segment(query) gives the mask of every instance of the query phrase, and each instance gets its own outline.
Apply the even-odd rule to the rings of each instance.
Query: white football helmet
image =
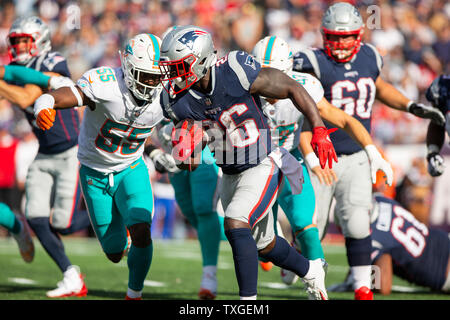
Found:
[[[211,66],[216,62],[216,53],[210,33],[200,27],[194,26],[179,26],[171,30],[164,38],[161,47],[161,56],[160,67],[163,78],[162,80],[168,82],[171,93],[176,94],[188,88],[203,77]]]
[[[161,39],[153,34],[142,33],[135,36],[127,42],[124,53],[120,53],[122,70],[123,70],[125,83],[130,91],[134,94],[136,98],[143,100],[148,100],[152,101],[155,96],[159,95],[162,89],[161,80],[161,75],[158,64],[160,57],[160,51]]]
[[[38,17],[36,16],[30,16],[32,17],[19,18],[14,21],[8,33],[7,39],[8,49],[8,53],[11,61],[23,65],[28,63],[33,57],[44,54],[51,50],[50,28]],[[24,37],[31,38],[31,47],[25,52],[20,52],[19,48],[18,39]]]
[[[252,53],[256,60],[260,63],[262,67],[270,67],[278,69],[286,73],[292,70],[293,64],[293,55],[289,45],[286,41],[279,37],[273,36],[268,36],[260,40],[259,40],[253,49]]]

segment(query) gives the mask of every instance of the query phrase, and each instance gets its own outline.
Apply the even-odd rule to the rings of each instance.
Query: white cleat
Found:
[[[325,285],[325,278],[326,274],[324,266],[327,266],[326,262],[322,259],[318,258],[320,259],[310,260],[310,267],[308,272],[302,280],[305,284],[308,295],[309,300],[328,300],[328,297]]]
[[[212,300],[216,298],[217,292],[217,286],[216,267],[214,266],[206,266],[205,268],[204,266],[202,277],[200,289],[198,293],[198,296],[200,300]]]
[[[15,215],[20,221],[22,225],[21,231],[17,234],[11,233],[13,237],[16,241],[18,245],[20,253],[24,261],[28,263],[32,262],[34,258],[35,250],[33,241],[31,235],[30,229],[26,220],[25,216],[21,215]]]
[[[80,273],[78,266],[70,266],[64,273],[64,277],[62,281],[58,282],[56,289],[47,292],[47,296],[51,298],[58,298],[75,296],[78,297],[85,297],[88,291],[84,282],[83,277]]]
[[[282,282],[287,285],[291,285],[295,284],[298,280],[299,279],[298,275],[291,271],[286,269],[280,269],[280,274]]]

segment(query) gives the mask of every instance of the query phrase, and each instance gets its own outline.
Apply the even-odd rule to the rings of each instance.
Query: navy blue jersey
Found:
[[[371,126],[372,106],[375,98],[376,90],[375,82],[379,75],[382,67],[382,58],[374,47],[369,44],[361,44],[360,51],[349,62],[343,63],[338,63],[328,56],[323,49],[307,49],[299,52],[294,55],[294,70],[313,74],[319,79],[324,89],[324,96],[329,102],[359,120],[370,134]],[[330,136],[337,155],[347,154],[352,154],[362,149],[344,130],[338,130]],[[326,122],[328,128],[334,127]]]
[[[53,127],[49,130],[44,131],[38,128],[35,123],[33,104],[25,110],[26,117],[33,129],[33,131],[39,142],[39,152],[45,154],[55,154],[60,153],[78,144],[79,122],[78,112],[74,109],[60,109],[56,110],[56,115]],[[47,54],[33,58],[31,62],[27,64],[27,67],[44,72],[52,72],[57,73],[63,76],[70,77],[70,73],[68,68],[66,59],[62,55],[57,52],[49,52]]]
[[[372,262],[374,263],[381,255],[386,253],[391,255],[393,263],[393,268],[394,274],[402,278],[418,285],[429,287],[435,290],[440,290],[446,279],[446,270],[449,258],[450,242],[449,235],[444,231],[432,228],[427,228],[424,224],[420,222],[408,211],[402,207],[398,202],[381,196],[376,196],[375,199],[379,209],[379,213],[378,217],[371,225],[372,251]]]
[[[261,101],[259,96],[250,94],[249,91],[252,84],[258,75],[261,68],[259,63],[254,60],[252,56],[242,51],[233,51],[218,61],[211,69],[211,78],[212,88],[210,93],[204,94],[192,89],[182,92],[172,99],[164,90],[161,99],[165,117],[170,118],[176,122],[185,119],[202,120],[205,126],[214,128],[215,143],[212,148],[218,164],[226,174],[235,174],[257,165],[272,151],[272,143],[267,120],[261,109]]]

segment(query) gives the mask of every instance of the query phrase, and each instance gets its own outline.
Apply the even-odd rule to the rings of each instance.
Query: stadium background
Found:
[[[138,33],[145,32],[161,35],[169,26],[192,24],[202,26],[212,33],[219,58],[231,50],[242,49],[250,52],[256,42],[266,35],[277,35],[288,41],[294,53],[304,47],[322,47],[322,38],[320,32],[321,17],[325,9],[333,1],[303,0],[275,0],[257,1],[235,0],[175,0],[171,1],[115,0],[82,0],[78,1],[48,0],[18,0],[14,1],[0,1],[0,64],[9,64],[6,42],[7,33],[14,19],[26,15],[38,15],[49,24],[52,34],[52,46],[67,58],[74,81],[87,69],[104,65],[115,67],[120,65],[118,51],[126,39]],[[424,92],[436,75],[450,72],[450,3],[444,0],[432,1],[349,1],[358,7],[365,21],[371,16],[376,27],[366,28],[363,41],[374,44],[382,55],[384,62],[382,77],[406,94],[410,99],[425,102]],[[422,221],[450,232],[450,169],[440,177],[434,179],[427,173],[425,158],[426,148],[424,143],[428,121],[388,108],[379,102],[375,102],[373,111],[372,134],[377,144],[394,167],[396,188],[385,190],[386,194],[396,198]],[[9,203],[17,213],[23,211],[23,191],[26,171],[37,150],[37,142],[21,111],[2,98],[0,106],[0,200]],[[196,238],[195,232],[181,214],[173,199],[173,192],[166,175],[160,175],[149,166],[155,195],[155,215],[152,230],[153,238]],[[12,139],[19,139],[19,145],[14,156],[3,157],[3,150],[11,143]],[[450,164],[450,149],[447,142],[443,151],[447,165]],[[336,229],[331,228],[326,240],[339,239]],[[89,229],[75,234],[79,236],[94,236]],[[9,236],[5,229],[0,229],[0,238]],[[4,170],[9,167],[14,169],[15,179],[11,179],[12,173]]]

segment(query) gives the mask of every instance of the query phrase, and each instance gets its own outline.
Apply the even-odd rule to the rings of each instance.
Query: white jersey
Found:
[[[122,68],[99,67],[88,71],[76,82],[78,86],[88,98],[95,103],[95,110],[86,107],[79,135],[79,145],[78,158],[81,164],[106,174],[123,170],[141,157],[144,149],[144,142],[151,132],[153,127],[163,119],[162,109],[159,102],[159,93],[154,95],[153,102],[140,106],[136,103],[134,98],[124,83]]]
[[[290,99],[279,100],[272,105],[264,99],[262,99],[263,105],[263,111],[268,118],[268,123],[271,129],[272,140],[278,145],[290,151],[298,147],[299,144],[300,134],[304,119],[304,115],[296,108]],[[313,99],[316,104],[324,97],[324,90],[318,79],[309,74],[291,71],[287,74],[301,84]]]

